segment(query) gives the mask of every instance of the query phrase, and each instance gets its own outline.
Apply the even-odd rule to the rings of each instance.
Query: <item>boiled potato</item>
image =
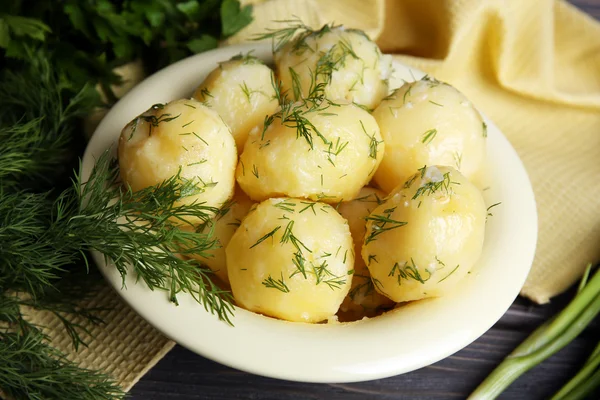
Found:
[[[303,104],[290,105],[291,110],[281,111],[273,117],[264,130],[257,130],[251,132],[237,167],[236,178],[241,187],[253,200],[261,201],[271,197],[285,196],[318,200],[330,203],[336,203],[342,200],[352,200],[373,175],[383,156],[384,146],[375,120],[368,112],[352,104],[332,104],[325,102],[318,106]]]
[[[216,111],[230,128],[238,149],[238,153],[241,153],[249,131],[254,127],[261,124],[267,115],[273,114],[278,106],[278,102],[275,91],[273,71],[256,58],[249,55],[240,55],[222,63],[216,69],[211,72],[194,93],[194,98]]]
[[[207,233],[212,231],[213,238],[217,240],[217,248],[208,251],[203,255],[186,254],[190,257],[196,259],[210,268],[224,283],[229,284],[229,280],[227,272],[225,249],[231,238],[254,203],[245,194],[242,190],[237,188],[232,199],[223,205],[218,214],[209,222],[199,227],[200,232]]]
[[[439,296],[449,291],[467,275],[480,256],[482,249],[486,217],[486,208],[480,191],[453,167],[431,166],[422,169],[389,195],[384,203],[373,210],[368,218],[362,256],[368,267],[377,290],[394,301],[401,302]]]
[[[248,214],[231,239],[226,249],[227,268],[232,291],[237,304],[251,311],[290,321],[307,322],[320,322],[334,315],[350,289],[354,259],[352,240],[347,222],[329,204],[289,198],[277,198],[264,201]]]
[[[233,195],[235,166],[237,161],[235,143],[228,128],[215,111],[211,110],[195,100],[181,99],[164,105],[160,104],[155,105],[128,124],[122,131],[119,142],[118,153],[120,172],[123,181],[135,191],[160,183],[180,173],[181,178],[195,181],[199,193],[182,198],[177,204],[189,204],[193,202],[203,202],[206,206],[219,207]],[[199,222],[197,218],[189,217],[188,222]]]
[[[356,320],[365,316],[370,317],[376,315],[380,308],[391,308],[394,304],[391,300],[377,292],[371,280],[371,276],[365,263],[360,256],[366,230],[366,219],[374,208],[383,203],[386,194],[379,189],[368,187],[364,187],[357,198],[349,202],[342,202],[337,208],[339,212],[348,222],[354,244],[355,254],[354,272],[351,289],[341,305],[340,310],[345,319]]]
[[[362,31],[327,25],[317,31],[305,31],[274,53],[276,71],[284,89],[297,100],[315,95],[314,89],[321,84],[325,85],[323,94],[332,100],[343,99],[371,108],[376,107],[388,91],[388,79],[391,72],[391,57],[382,55],[378,47]]]
[[[469,179],[473,179],[474,175],[481,170],[485,155],[487,130],[480,114],[463,94],[449,85],[427,77],[419,81],[406,83],[383,101],[373,113],[380,127],[382,136],[386,144],[386,154],[374,178],[376,183],[388,193],[398,185],[402,183],[418,169],[425,165],[444,165],[454,167]]]

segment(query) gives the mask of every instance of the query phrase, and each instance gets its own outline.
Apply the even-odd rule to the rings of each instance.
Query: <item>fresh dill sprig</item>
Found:
[[[14,189],[35,187],[38,191],[53,187],[68,171],[75,152],[72,148],[78,144],[74,134],[78,127],[79,118],[88,113],[100,102],[97,94],[91,86],[85,86],[78,92],[67,97],[68,88],[43,56],[41,49],[37,55],[26,52],[28,65],[20,72],[4,69],[0,78],[0,96],[2,103],[0,110],[0,141],[2,145],[0,152],[0,182],[2,187]]]
[[[215,240],[207,234],[185,231],[176,228],[178,224],[186,224],[189,217],[207,221],[219,210],[200,203],[180,205],[176,202],[204,190],[197,182],[183,179],[177,175],[159,185],[134,192],[118,185],[118,167],[106,152],[98,160],[87,182],[82,182],[81,177],[77,176],[71,189],[64,192],[53,202],[40,195],[15,194],[2,197],[0,204],[0,217],[3,223],[0,233],[3,237],[3,245],[0,251],[4,281],[0,281],[4,287],[20,288],[34,296],[59,277],[66,267],[82,257],[87,264],[87,251],[94,250],[103,254],[107,262],[112,262],[124,279],[129,272],[133,273],[151,289],[169,290],[171,301],[177,302],[177,293],[187,292],[208,310],[229,323],[233,310],[230,293],[222,290],[211,281],[212,272],[194,261],[181,259],[178,254],[205,254],[217,245]],[[44,208],[51,208],[51,214],[44,217]]]
[[[296,19],[282,20],[275,21],[275,22],[288,25],[280,29],[275,29],[269,28],[266,33],[257,35],[253,37],[253,40],[258,40],[271,39],[273,53],[279,50],[289,42],[298,34],[306,37],[314,31],[299,19],[295,18]]]
[[[90,400],[105,400],[122,399],[125,395],[119,387],[106,375],[86,369],[81,368],[72,362],[67,360],[66,355],[51,346],[46,342],[50,339],[37,328],[32,326],[27,326],[20,330],[12,332],[6,331],[0,331],[0,386],[6,396],[15,399],[44,400],[49,399]]]
[[[135,192],[118,185],[118,167],[105,152],[98,160],[87,181],[83,183],[80,176],[75,180],[73,190],[77,196],[62,195],[57,201],[55,222],[51,232],[53,237],[78,237],[79,241],[70,245],[79,251],[94,250],[100,252],[108,262],[112,262],[124,279],[131,271],[151,289],[167,290],[171,301],[177,303],[177,294],[181,292],[188,293],[208,311],[229,323],[233,310],[231,294],[213,283],[211,271],[192,260],[182,259],[177,255],[196,254],[205,255],[218,244],[208,233],[189,232],[176,227],[181,224],[189,224],[188,219],[193,218],[207,223],[219,210],[201,203],[179,204],[181,200],[200,193],[213,182],[201,185],[194,180],[185,180],[178,174],[160,184]]]

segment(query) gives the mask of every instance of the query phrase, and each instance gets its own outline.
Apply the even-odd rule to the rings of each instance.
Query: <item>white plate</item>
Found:
[[[485,332],[504,314],[520,291],[532,263],[537,237],[537,218],[533,192],[524,167],[513,148],[494,124],[486,119],[488,127],[488,162],[490,188],[484,192],[489,204],[501,202],[488,222],[483,253],[476,268],[456,292],[441,298],[413,303],[382,316],[356,323],[320,325],[286,322],[265,317],[237,308],[233,320],[235,327],[230,326],[208,313],[188,295],[179,294],[179,306],[170,303],[166,292],[149,290],[143,283],[135,283],[135,276],[128,275],[124,289],[119,273],[98,254],[94,254],[94,259],[107,280],[133,309],[164,334],[192,351],[231,367],[268,377],[307,382],[355,382],[387,377],[424,367],[450,355],[471,343]],[[113,107],[98,127],[86,150],[82,166],[83,180],[87,179],[93,166],[94,159],[116,143],[121,130],[130,120],[153,104],[190,96],[193,90],[217,64],[239,53],[254,50],[254,55],[267,61],[272,61],[270,46],[256,44],[223,48],[196,55],[167,67],[143,81]],[[401,79],[412,80],[410,71],[403,65],[395,64],[396,73],[390,87],[401,86]],[[417,80],[423,74],[413,69],[412,73]]]

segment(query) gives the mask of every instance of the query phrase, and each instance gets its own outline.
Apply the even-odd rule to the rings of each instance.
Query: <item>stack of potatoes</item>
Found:
[[[487,213],[480,190],[468,180],[480,171],[485,160],[486,126],[475,107],[454,87],[427,77],[390,90],[388,83],[392,70],[391,60],[363,32],[329,25],[315,31],[299,25],[285,40],[274,34],[274,70],[252,55],[240,55],[218,65],[195,91],[193,98],[153,106],[124,127],[119,144],[119,161],[122,180],[134,190],[157,184],[177,174],[197,183],[197,191],[180,199],[183,203],[198,202],[221,209],[208,224],[190,216],[180,228],[214,233],[219,245],[211,253],[196,257],[231,289],[238,305],[251,311],[290,321],[319,323],[338,315],[344,322],[375,316],[401,303],[445,294],[467,275],[481,255]]]

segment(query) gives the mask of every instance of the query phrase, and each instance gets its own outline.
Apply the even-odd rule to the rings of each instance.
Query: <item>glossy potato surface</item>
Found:
[[[351,286],[354,257],[352,238],[346,221],[329,204],[289,198],[267,199],[249,213],[231,239],[226,249],[227,266],[232,291],[237,304],[251,311],[290,321],[307,322],[320,322],[335,314]]]
[[[373,114],[381,130],[382,137],[386,144],[386,154],[374,178],[377,184],[387,193],[403,182],[417,170],[425,165],[442,165],[454,167],[470,180],[481,170],[485,156],[487,129],[481,116],[470,101],[454,87],[431,78],[427,78],[418,81],[405,84],[381,102]]]
[[[396,302],[401,302],[439,296],[449,291],[461,280],[465,278],[478,259],[482,250],[487,211],[480,191],[454,168],[431,166],[423,169],[389,194],[386,201],[373,210],[368,218],[362,256],[370,272],[377,290]]]
[[[179,203],[202,202],[211,207],[219,207],[233,195],[235,166],[237,161],[235,144],[228,128],[215,111],[209,109],[194,99],[180,99],[164,105],[155,105],[128,124],[123,130],[119,140],[118,155],[121,178],[135,191],[158,184],[180,173],[181,178],[191,180],[197,184],[197,194],[184,197]],[[189,222],[194,222],[191,216]]]
[[[213,238],[217,240],[217,248],[207,251],[205,256],[196,256],[192,254],[187,255],[196,259],[209,267],[224,283],[229,284],[229,280],[226,261],[225,250],[231,238],[251,208],[254,204],[239,187],[235,192],[233,198],[222,206],[219,213],[208,223],[202,227],[201,232],[206,233],[212,231]]]
[[[341,306],[340,311],[345,314],[345,317],[354,320],[372,316],[382,307],[391,307],[393,302],[375,290],[368,268],[360,255],[366,231],[366,217],[377,207],[384,202],[385,193],[379,189],[368,187],[363,187],[357,198],[348,202],[342,202],[338,208],[339,213],[348,221],[354,244],[355,253],[354,274],[351,289]]]
[[[360,190],[372,177],[384,154],[384,146],[375,120],[368,112],[352,104],[329,105],[325,104],[314,109],[306,105],[295,105],[293,112],[297,114],[293,119],[282,122],[286,117],[280,114],[267,127],[265,131],[259,130],[251,132],[237,167],[236,178],[243,190],[255,201],[261,201],[271,197],[279,197],[283,196],[316,200],[332,203],[355,198]],[[299,121],[305,128],[297,127]]]
[[[302,33],[274,54],[277,75],[282,83],[282,87],[297,99],[307,96],[319,84],[325,84],[324,93],[327,98],[334,100],[344,99],[373,109],[388,93],[388,79],[392,69],[390,56],[384,56],[376,45],[361,31],[336,27],[325,26],[319,31]]]
[[[196,90],[193,97],[218,113],[230,128],[240,154],[242,151],[249,132],[253,127],[261,125],[266,116],[272,114],[278,106],[274,85],[273,71],[258,59],[248,55],[239,55],[228,61],[222,63],[214,70],[208,76]]]

